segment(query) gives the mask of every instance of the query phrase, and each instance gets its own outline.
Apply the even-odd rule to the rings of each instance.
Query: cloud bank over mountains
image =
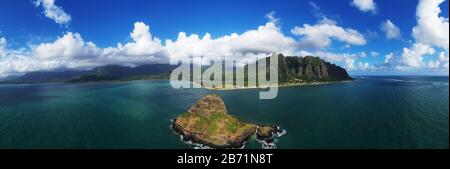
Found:
[[[52,42],[38,44],[26,49],[14,49],[10,47],[5,37],[0,37],[0,76],[14,75],[34,71],[46,71],[58,69],[87,69],[104,65],[119,65],[134,66],[153,63],[169,63],[169,59],[181,59],[193,56],[206,56],[208,60],[223,57],[245,61],[252,58],[257,58],[273,52],[301,56],[310,55],[319,56],[328,61],[338,63],[349,70],[372,71],[427,69],[448,70],[448,40],[448,18],[441,18],[439,6],[444,0],[421,0],[417,8],[417,25],[411,30],[415,41],[411,46],[405,47],[400,51],[394,51],[385,56],[384,62],[377,64],[370,64],[359,59],[369,57],[378,57],[380,53],[373,51],[354,53],[338,53],[328,52],[334,43],[344,44],[346,47],[367,45],[369,40],[359,31],[350,27],[343,27],[336,21],[323,16],[314,24],[305,24],[293,27],[288,35],[282,32],[280,24],[281,18],[277,18],[274,10],[266,14],[267,22],[253,29],[247,30],[241,33],[234,33],[213,38],[208,32],[203,35],[179,32],[177,39],[161,39],[152,35],[151,26],[141,22],[134,22],[134,28],[130,33],[131,41],[123,44],[119,43],[115,46],[100,48],[93,42],[83,39],[81,34],[69,31],[64,33]],[[62,8],[55,5],[54,0],[37,0],[34,5],[44,8],[44,14],[58,24],[66,25],[71,22],[71,17]],[[387,39],[397,39],[401,37],[400,30],[391,20],[387,19],[380,27]],[[374,1],[355,0],[351,3],[364,11],[375,11],[376,7]],[[430,55],[437,55],[437,59],[426,62],[424,58]],[[235,53],[241,53],[244,55],[232,55]]]
[[[218,37],[213,39],[208,32],[201,37],[197,34],[188,35],[183,32],[179,32],[177,40],[166,39],[164,42],[157,37],[153,37],[149,26],[142,22],[136,22],[134,25],[134,30],[129,34],[133,41],[125,44],[118,43],[115,47],[100,48],[93,42],[84,40],[79,33],[67,32],[52,42],[39,44],[35,47],[24,53],[17,53],[3,45],[0,49],[5,56],[0,61],[0,74],[12,74],[23,73],[33,71],[43,71],[57,69],[72,68],[85,69],[97,66],[112,64],[133,66],[152,63],[168,63],[171,58],[176,59],[188,58],[194,55],[208,57],[205,59],[217,59],[223,57],[236,57],[231,59],[238,59],[244,61],[250,58],[261,57],[274,52],[282,53],[288,55],[317,55],[306,51],[307,46],[323,48],[330,46],[332,40],[341,41],[349,44],[360,45],[367,43],[362,34],[355,30],[337,26],[335,22],[327,21],[321,21],[315,25],[311,26],[306,24],[302,27],[295,27],[292,31],[300,40],[283,34],[278,24],[279,18],[275,18],[275,12],[271,12],[266,15],[268,22],[254,29],[248,30],[240,34],[234,33]],[[342,59],[330,56],[334,54],[326,54],[330,60],[339,61]],[[322,34],[323,29],[332,29],[332,32]],[[236,53],[242,53],[242,55],[232,55]],[[2,44],[7,42],[3,39]],[[311,43],[311,45],[306,45],[306,43]]]
[[[297,51],[297,43],[293,38],[285,36],[280,30],[278,26],[272,20],[261,26],[256,29],[246,31],[241,34],[235,33],[212,39],[210,34],[207,33],[202,37],[196,34],[187,35],[183,32],[180,32],[176,40],[165,39],[165,46],[160,39],[152,36],[149,26],[142,22],[135,22],[134,29],[130,34],[133,41],[125,44],[118,43],[115,47],[100,48],[93,42],[84,40],[80,34],[71,32],[67,32],[52,42],[40,44],[24,53],[17,53],[12,49],[8,49],[6,39],[2,38],[0,42],[0,52],[4,55],[0,61],[0,74],[9,74],[22,73],[32,71],[59,69],[66,68],[91,68],[96,66],[112,64],[135,66],[137,65],[153,63],[168,63],[170,58],[189,58],[194,54],[198,56],[205,55],[209,57],[220,56],[229,56],[236,52],[247,53],[266,53],[277,52],[293,54]]]

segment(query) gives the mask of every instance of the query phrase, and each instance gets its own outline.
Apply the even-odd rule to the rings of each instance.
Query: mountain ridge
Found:
[[[86,82],[97,81],[120,80],[133,80],[149,78],[164,78],[169,77],[168,75],[176,66],[171,65],[167,64],[148,64],[135,67],[131,67],[116,65],[108,65],[96,67],[92,69],[86,70],[75,70],[53,71],[39,71],[26,73],[21,76],[15,76],[7,77],[2,81],[0,83],[16,84],[29,83],[40,83],[63,82]]]
[[[169,79],[171,71],[175,69],[178,65],[160,64],[148,64],[135,67],[131,67],[115,65],[109,65],[101,66],[88,70],[75,70],[53,71],[44,71],[30,72],[20,76],[13,76],[5,78],[1,83],[38,83],[61,82],[70,82],[75,83],[100,81],[127,80],[156,79]],[[348,74],[345,69],[332,63],[327,62],[319,57],[307,56],[302,57],[294,56],[285,56],[281,54],[271,55],[278,57],[278,79],[280,84],[294,84],[303,83],[326,82],[346,81],[353,80]],[[246,64],[243,68],[248,70],[249,64]],[[263,58],[252,64],[257,64],[265,58]],[[246,80],[249,76],[247,71],[245,75]],[[266,57],[265,59],[270,62],[270,57]],[[208,67],[202,67],[202,71],[206,69]],[[251,76],[258,76],[258,72],[257,74]],[[225,76],[226,72],[222,74]]]

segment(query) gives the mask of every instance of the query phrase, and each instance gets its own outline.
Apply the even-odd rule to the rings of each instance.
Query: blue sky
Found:
[[[242,1],[232,0],[162,0],[158,1],[142,0],[99,0],[93,1],[81,0],[1,0],[0,5],[0,58],[0,74],[4,76],[36,71],[64,68],[72,68],[85,69],[104,64],[117,64],[132,65],[166,61],[172,57],[182,57],[179,49],[185,49],[187,44],[198,44],[207,50],[218,51],[210,47],[209,43],[229,48],[233,51],[243,51],[233,44],[246,42],[246,49],[251,49],[257,52],[279,52],[295,55],[316,55],[346,68],[353,74],[448,74],[448,1],[434,0],[419,3],[421,0],[296,0],[246,0]],[[437,22],[426,22],[431,18],[424,18],[420,21],[420,16],[430,17],[426,14],[422,14],[417,10],[421,6],[428,9],[441,9],[439,15],[432,15]],[[263,40],[253,39],[245,33],[253,30],[256,37],[267,36],[267,42]],[[237,33],[236,42],[222,38]],[[208,32],[214,43],[201,38]],[[388,20],[395,27],[381,28]],[[187,38],[179,40],[180,32],[185,32]],[[173,44],[168,48],[166,39],[170,39]],[[414,35],[413,30],[415,26],[419,33]],[[387,37],[387,31],[391,31],[391,36]],[[295,27],[299,28],[297,33],[293,31]],[[134,31],[138,37],[131,36]],[[267,28],[259,31],[260,26]],[[189,36],[198,35],[198,39]]]

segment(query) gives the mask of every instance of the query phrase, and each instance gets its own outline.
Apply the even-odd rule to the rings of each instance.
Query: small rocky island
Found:
[[[175,132],[183,136],[183,140],[187,140],[213,148],[238,148],[242,147],[247,139],[256,133],[258,140],[264,142],[273,142],[274,137],[278,136],[282,131],[277,127],[257,125],[244,122],[237,119],[228,114],[224,103],[220,96],[215,94],[211,94],[204,97],[197,101],[187,112],[182,114],[173,120],[172,126]]]

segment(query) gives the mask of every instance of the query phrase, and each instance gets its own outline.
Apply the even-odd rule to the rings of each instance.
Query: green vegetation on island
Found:
[[[270,139],[273,134],[277,133],[277,129],[273,127],[258,125],[244,122],[237,119],[228,114],[223,100],[217,94],[208,95],[197,101],[187,112],[182,114],[175,119],[174,120],[172,125],[174,130],[186,139],[209,146],[213,148],[240,148],[246,140],[252,135],[256,133],[258,138],[266,139]],[[259,131],[261,129],[265,130],[263,132]]]

